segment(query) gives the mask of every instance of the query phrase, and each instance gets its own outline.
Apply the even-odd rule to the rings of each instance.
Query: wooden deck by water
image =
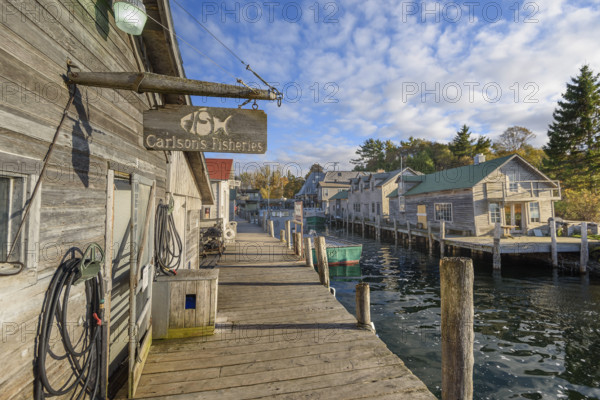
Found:
[[[218,324],[216,334],[210,337],[155,341],[150,351],[135,398],[186,399],[245,399],[268,398],[303,399],[436,399],[425,386],[373,333],[356,329],[356,320],[319,282],[317,273],[297,260],[277,239],[270,238],[256,225],[239,222],[237,244],[229,247],[219,264]]]

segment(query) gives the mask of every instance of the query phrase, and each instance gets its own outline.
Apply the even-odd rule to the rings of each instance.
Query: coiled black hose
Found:
[[[156,210],[155,235],[155,259],[160,271],[166,275],[175,275],[180,263],[182,252],[182,244],[181,239],[176,229],[172,213],[171,214],[169,205],[163,204],[161,200]]]
[[[69,297],[72,286],[80,276],[80,258],[73,258],[62,263],[52,278],[44,304],[39,332],[36,365],[36,399],[43,399],[47,397],[60,396],[73,392],[71,399],[83,399],[88,394],[90,399],[95,399],[100,389],[101,382],[100,377],[102,366],[102,344],[101,323],[103,316],[102,279],[99,275],[92,279],[85,280],[85,290],[87,302],[86,318],[84,322],[82,335],[74,345],[71,339],[68,329],[72,327],[67,318]],[[48,354],[57,361],[66,359],[73,372],[67,381],[58,388],[53,385],[47,375],[46,362]],[[55,353],[51,348],[52,331],[56,323],[65,353],[60,355]]]

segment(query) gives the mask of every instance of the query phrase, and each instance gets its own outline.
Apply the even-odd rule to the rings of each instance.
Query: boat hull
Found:
[[[355,246],[332,247],[327,247],[327,256],[329,266],[354,265],[359,264],[362,251],[362,245],[353,245]],[[312,248],[313,264],[317,265],[316,251]]]

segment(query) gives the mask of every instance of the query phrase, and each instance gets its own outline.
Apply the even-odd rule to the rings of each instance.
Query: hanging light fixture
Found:
[[[113,0],[113,8],[115,20],[117,27],[127,33],[133,35],[140,35],[142,32],[147,19],[146,10],[142,0]]]

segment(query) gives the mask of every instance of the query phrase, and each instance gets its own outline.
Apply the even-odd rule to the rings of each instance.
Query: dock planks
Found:
[[[256,399],[260,398],[289,399],[352,399],[385,398],[435,399],[422,382],[374,334],[356,328],[356,319],[319,283],[318,274],[292,256],[284,244],[262,232],[259,227],[242,222],[238,224],[237,246],[229,246],[217,267],[220,271],[217,328],[214,336],[153,342],[135,398],[158,399]]]

